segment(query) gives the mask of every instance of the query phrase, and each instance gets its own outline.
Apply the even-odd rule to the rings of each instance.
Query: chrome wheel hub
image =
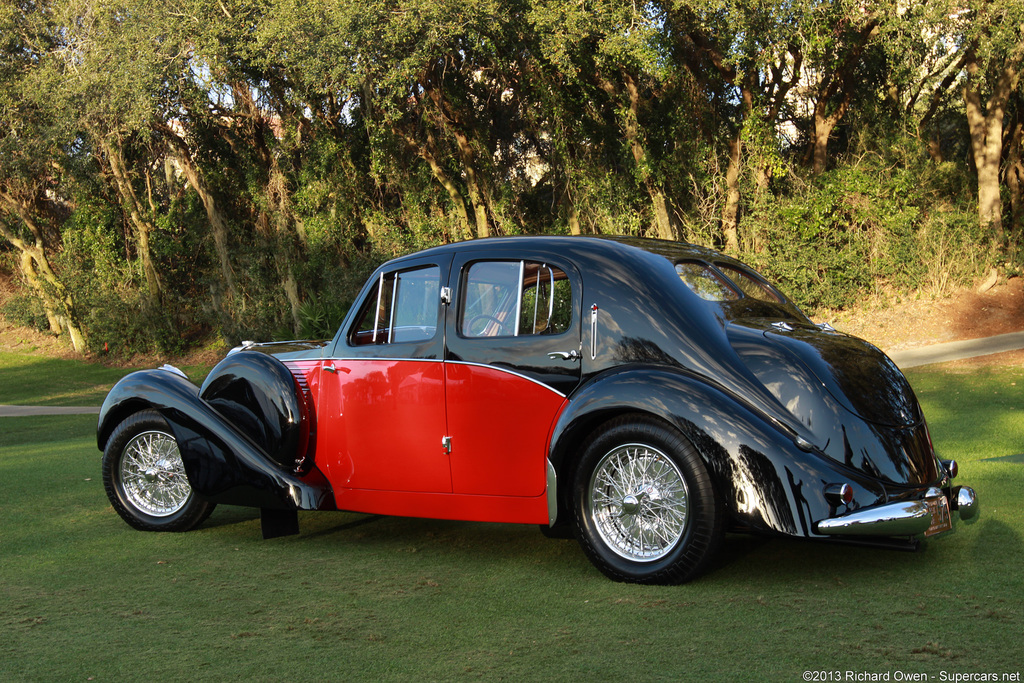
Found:
[[[628,444],[612,450],[600,460],[591,478],[588,494],[588,511],[602,540],[617,554],[628,560],[643,562],[655,561],[665,556],[677,545],[685,530],[688,517],[688,491],[685,480],[673,461],[657,449],[642,444]]]
[[[140,434],[131,439],[125,447],[119,466],[120,481],[127,501],[141,512],[156,517],[170,516],[183,508],[191,496],[191,487],[186,477],[179,450],[173,436],[159,431],[148,431]]]

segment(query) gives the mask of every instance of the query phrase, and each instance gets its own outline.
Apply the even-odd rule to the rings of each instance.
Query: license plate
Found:
[[[927,537],[947,532],[952,530],[952,521],[947,498],[945,495],[932,498],[925,499],[931,516],[931,526],[925,531],[924,536]]]

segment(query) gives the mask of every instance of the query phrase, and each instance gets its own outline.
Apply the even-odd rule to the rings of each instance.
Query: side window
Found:
[[[468,269],[464,278],[459,321],[459,334],[464,337],[508,337],[541,334],[560,334],[568,329],[572,321],[572,305],[571,284],[565,272],[550,264],[528,261],[475,262]]]
[[[356,319],[356,323],[348,338],[352,345],[384,344],[425,341],[435,337],[440,299],[440,269],[434,266],[406,271],[382,274],[367,298]]]

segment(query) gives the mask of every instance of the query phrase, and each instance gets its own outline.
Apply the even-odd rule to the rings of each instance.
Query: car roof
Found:
[[[582,256],[616,253],[625,255],[636,250],[664,257],[673,263],[683,260],[703,260],[743,265],[738,261],[721,253],[708,248],[683,242],[627,236],[597,235],[574,236],[543,235],[539,236],[515,236],[482,238],[446,244],[409,254],[392,260],[389,265],[409,259],[459,252],[491,252],[497,256],[505,252],[535,249],[576,254]]]

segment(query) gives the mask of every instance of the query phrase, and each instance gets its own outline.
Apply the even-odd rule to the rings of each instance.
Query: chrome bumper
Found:
[[[844,515],[819,521],[815,526],[816,533],[828,535],[877,536],[881,537],[898,536],[925,536],[950,530],[957,515],[963,523],[972,523],[978,518],[979,508],[974,490],[966,486],[952,488],[949,497],[939,488],[930,488],[921,500],[884,504],[860,510]],[[936,509],[939,515],[948,514],[950,525],[936,528]]]

